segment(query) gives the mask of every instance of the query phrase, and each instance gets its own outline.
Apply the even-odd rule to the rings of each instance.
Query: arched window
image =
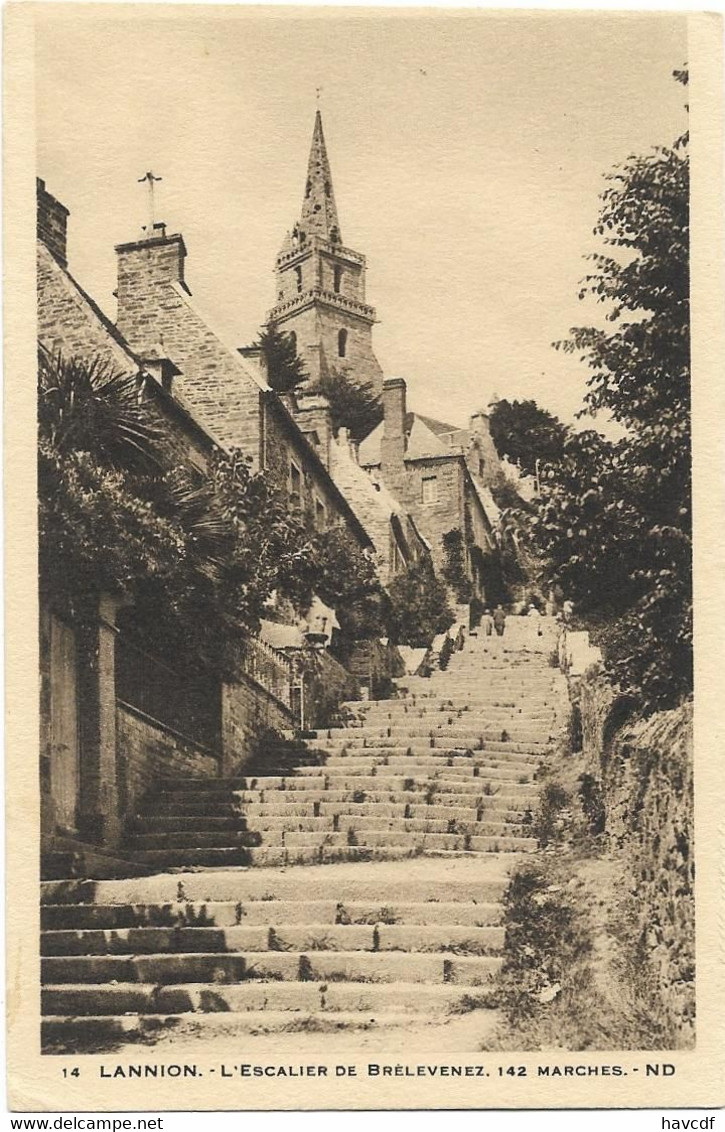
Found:
[[[341,289],[342,273],[342,269],[339,265],[334,267],[333,288],[335,293],[340,293]]]
[[[297,292],[301,293],[303,288],[302,281],[302,269],[300,265],[294,268],[296,278]]]
[[[342,358],[346,356],[347,339],[348,333],[346,329],[341,329],[338,333],[338,356]]]

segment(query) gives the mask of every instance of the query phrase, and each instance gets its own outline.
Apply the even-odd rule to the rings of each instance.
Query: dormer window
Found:
[[[338,356],[342,358],[346,357],[348,331],[345,329],[341,329],[338,333]]]

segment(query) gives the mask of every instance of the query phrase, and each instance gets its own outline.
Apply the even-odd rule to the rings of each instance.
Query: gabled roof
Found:
[[[407,412],[406,417],[406,430],[408,437],[406,459],[420,459],[433,456],[453,455],[457,454],[446,441],[447,436],[460,432],[458,428],[413,412]],[[381,456],[381,445],[385,424],[381,422],[360,444],[359,453],[360,464],[364,466],[375,466],[380,464]]]

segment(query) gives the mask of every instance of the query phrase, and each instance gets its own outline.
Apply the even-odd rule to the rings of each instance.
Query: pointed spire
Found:
[[[325,144],[321,115],[318,108],[316,115],[308,166],[307,177],[301,215],[300,226],[305,235],[317,235],[334,242],[340,242],[341,236],[334,197],[330,167]]]

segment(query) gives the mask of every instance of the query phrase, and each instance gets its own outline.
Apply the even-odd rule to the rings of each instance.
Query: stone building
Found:
[[[448,563],[443,538],[454,530],[461,531],[466,574],[477,596],[485,599],[489,594],[495,544],[493,533],[497,510],[489,489],[499,473],[498,458],[489,433],[487,416],[483,411],[473,415],[468,431],[408,411],[406,401],[406,382],[398,377],[385,380],[383,391],[384,421],[359,444],[359,462],[374,482],[381,484],[399,501],[429,545],[436,568],[440,573]]]
[[[358,382],[370,382],[378,392],[382,386],[383,374],[372,347],[372,327],[376,320],[375,309],[367,303],[365,290],[366,256],[343,245],[320,111],[316,115],[300,218],[286,237],[276,261],[275,271],[277,299],[267,318],[281,331],[291,335],[312,382],[333,372],[345,374]]]
[[[249,457],[253,470],[265,470],[289,495],[292,505],[311,515],[319,530],[342,523],[363,550],[371,542],[354,512],[328,473],[323,454],[302,432],[288,403],[271,389],[258,366],[242,357],[239,350],[229,345],[196,306],[185,278],[186,248],[181,234],[167,235],[165,225],[157,224],[151,236],[117,246],[117,328],[140,358],[157,362],[161,354],[178,374],[173,379],[173,396],[215,435],[224,447],[236,447]]]
[[[284,655],[257,639],[244,641],[242,669],[236,683],[225,683],[204,668],[196,655],[166,655],[151,625],[139,625],[129,599],[91,584],[82,592],[65,583],[45,561],[40,583],[40,723],[41,832],[45,873],[78,867],[95,876],[116,869],[127,821],[136,811],[140,799],[159,776],[230,774],[250,755],[256,736],[266,728],[287,729],[295,725],[300,692],[292,665]],[[121,321],[134,337],[133,347],[68,271],[66,240],[68,211],[39,181],[37,262],[38,340],[49,358],[97,364],[110,373],[133,377],[171,464],[186,468],[190,475],[203,474],[214,451],[241,442],[257,467],[269,469],[289,490],[291,506],[311,507],[318,526],[342,523],[361,547],[373,544],[315,450],[278,398],[245,369],[236,351],[228,350],[195,310],[183,281],[183,240],[157,232],[153,239],[120,249],[119,290]],[[321,687],[350,678],[330,656],[318,657]]]

